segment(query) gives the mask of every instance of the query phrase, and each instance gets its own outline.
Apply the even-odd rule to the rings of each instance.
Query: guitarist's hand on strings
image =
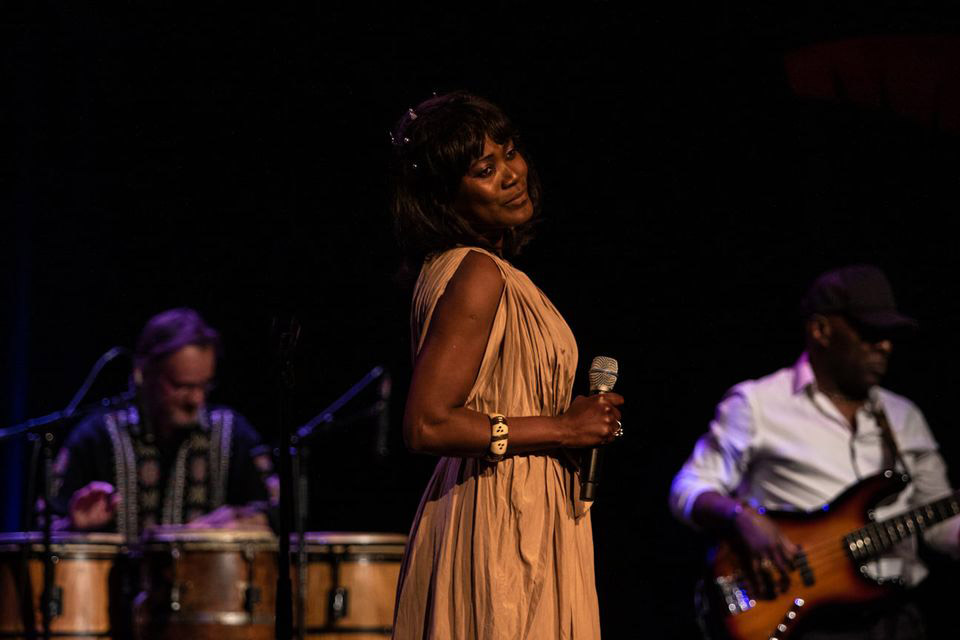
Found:
[[[789,587],[789,574],[793,569],[793,560],[800,549],[787,538],[770,518],[748,507],[741,507],[735,508],[730,519],[732,528],[749,557],[753,573],[760,583],[772,588],[775,579],[774,568],[779,572],[779,581],[780,591]]]
[[[789,584],[789,575],[793,567],[793,560],[800,549],[786,537],[771,519],[734,499],[714,491],[707,491],[698,496],[691,513],[692,519],[702,527],[724,536],[733,536],[747,558],[756,585],[763,590],[773,591],[775,586],[785,589]],[[775,569],[780,575],[776,581]]]

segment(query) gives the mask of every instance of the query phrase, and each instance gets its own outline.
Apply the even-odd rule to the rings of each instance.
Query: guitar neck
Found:
[[[864,561],[885,553],[898,543],[926,530],[930,527],[950,518],[960,514],[960,490],[946,497],[885,520],[871,523],[850,533],[843,538],[848,550],[856,560]]]

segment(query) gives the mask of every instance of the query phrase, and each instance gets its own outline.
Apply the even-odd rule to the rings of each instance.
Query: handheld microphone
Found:
[[[597,356],[592,361],[589,373],[590,395],[612,391],[618,377],[618,362],[613,358],[601,356]],[[585,462],[581,470],[581,500],[591,502],[595,499],[599,481],[600,471],[602,463],[602,448],[598,446],[587,449]]]

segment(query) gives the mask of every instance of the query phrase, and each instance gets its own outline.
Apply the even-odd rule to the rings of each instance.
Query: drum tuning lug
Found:
[[[331,592],[330,601],[330,605],[331,617],[335,620],[339,620],[347,615],[348,597],[348,592],[346,588],[342,587],[338,587]]]
[[[180,597],[181,588],[179,584],[176,584],[171,587],[170,596],[170,609],[175,612],[179,612],[181,608]]]
[[[63,612],[63,588],[58,586],[53,588],[51,594],[49,602],[49,609],[50,617],[53,618],[59,617]]]
[[[261,590],[257,587],[249,586],[245,589],[244,602],[244,607],[248,614],[253,614],[257,604],[261,601]]]

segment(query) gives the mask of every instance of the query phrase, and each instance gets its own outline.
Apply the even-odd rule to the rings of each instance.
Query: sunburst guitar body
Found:
[[[850,488],[833,502],[811,513],[766,512],[800,551],[788,575],[754,574],[750,563],[732,541],[721,541],[711,553],[709,574],[703,584],[700,596],[708,614],[712,635],[725,635],[732,640],[787,640],[816,612],[830,606],[873,602],[890,595],[900,586],[894,582],[881,582],[871,576],[865,565],[890,550],[893,546],[935,524],[960,513],[960,504],[957,493],[900,515],[881,521],[874,520],[874,509],[878,503],[902,490],[910,479],[900,473],[888,470],[867,479]]]

